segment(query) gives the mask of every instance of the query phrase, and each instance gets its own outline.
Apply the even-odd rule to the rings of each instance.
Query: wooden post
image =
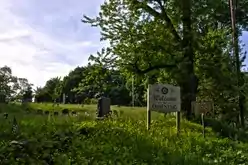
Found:
[[[64,105],[66,101],[65,102],[66,98],[65,93],[63,93],[63,97],[62,102]]]
[[[135,104],[134,97],[134,76],[132,76],[132,106],[133,108]]]
[[[180,131],[180,112],[176,112],[176,122],[177,134],[179,137]]]
[[[150,128],[151,122],[151,112],[148,108],[147,111],[147,130],[151,129]]]
[[[204,113],[202,113],[201,116],[202,123],[203,131],[203,136],[205,139],[205,126],[204,117]]]
[[[147,130],[151,129],[150,128],[151,122],[151,111],[149,107],[150,106],[149,103],[149,90],[150,86],[148,84],[147,97]]]

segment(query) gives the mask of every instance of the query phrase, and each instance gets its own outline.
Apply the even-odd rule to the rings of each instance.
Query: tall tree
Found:
[[[32,98],[32,88],[33,84],[29,83],[28,80],[29,79],[23,78],[19,78],[17,79],[18,81],[18,87],[19,87],[18,91],[19,91],[17,95],[16,94],[16,99],[22,99],[23,101],[27,99],[31,100]]]
[[[242,86],[241,85],[241,78],[244,78],[242,77],[241,76],[241,72],[239,51],[238,37],[236,23],[236,17],[237,5],[237,1],[235,0],[230,0],[229,4],[230,4],[231,21],[232,27],[232,34],[233,48],[233,52],[236,60],[236,64],[237,80],[238,87]],[[241,124],[243,128],[245,126],[244,115],[244,104],[245,98],[243,94],[239,89],[238,96],[238,101],[240,113]]]
[[[202,58],[195,53],[202,54],[204,50],[202,46],[207,42],[206,37],[207,39],[212,32],[212,36],[219,36],[214,34],[230,30],[230,20],[226,16],[228,13],[228,2],[222,1],[217,2],[213,0],[207,1],[179,0],[125,0],[121,1],[115,0],[108,0],[102,5],[99,14],[96,18],[91,18],[84,16],[83,22],[88,23],[94,26],[100,27],[102,36],[102,40],[108,40],[110,43],[109,50],[115,65],[125,72],[132,72],[140,76],[149,80],[148,83],[153,83],[161,79],[156,74],[157,70],[166,71],[170,78],[176,81],[174,82],[182,87],[182,95],[183,107],[189,119],[191,115],[191,101],[195,101],[199,81],[195,73],[197,66],[196,61]],[[247,14],[247,8],[243,7],[243,10],[239,10],[240,19],[238,20],[241,27],[248,27],[245,21]],[[222,37],[222,41],[219,44],[224,47],[218,52],[219,57],[225,56],[230,45],[225,41],[226,37]],[[229,67],[231,62],[227,60],[227,68]],[[206,54],[212,56],[211,51]],[[242,1],[243,5],[248,2]],[[215,60],[210,57],[209,60]]]
[[[33,91],[31,86],[28,86],[26,90],[25,88],[25,90],[22,97],[23,101],[29,100],[27,101],[32,101],[33,95]]]
[[[0,102],[5,102],[11,100],[14,95],[16,95],[17,91],[19,88],[18,84],[17,77],[16,77],[12,75],[12,71],[10,67],[6,66],[0,68]]]
[[[85,68],[83,67],[76,67],[74,70],[70,71],[68,75],[64,77],[62,82],[63,84],[62,93],[65,93],[67,97],[67,101],[70,101],[72,103],[77,102],[81,102],[82,97],[80,93],[79,96],[73,89],[78,87],[78,86],[82,79],[84,79],[85,75],[84,74]]]

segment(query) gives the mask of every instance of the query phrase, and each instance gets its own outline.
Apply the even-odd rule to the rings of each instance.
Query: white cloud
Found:
[[[14,75],[27,78],[29,81],[37,86],[43,86],[48,79],[57,76],[63,76],[79,65],[87,64],[88,56],[101,48],[99,40],[99,31],[81,23],[80,19],[84,13],[93,17],[97,12],[101,3],[103,3],[103,0],[94,0],[90,1],[82,0],[17,0],[0,0],[0,67],[6,65],[11,67]],[[248,34],[246,31],[242,38],[243,42],[248,46]]]
[[[7,33],[4,33],[0,34],[0,42],[2,41],[6,41],[18,38],[24,37],[29,35],[29,32],[26,30],[20,30],[22,31],[18,30],[20,31],[11,31]]]
[[[88,34],[84,36],[79,36],[79,34],[83,33],[83,25],[79,27],[78,24],[76,31],[68,31],[68,35],[64,29],[64,36],[72,36],[65,40],[63,36],[55,35],[50,31],[46,31],[48,27],[56,33],[62,28],[67,28],[60,25],[56,25],[56,21],[70,20],[73,15],[72,10],[75,5],[80,6],[80,0],[74,1],[66,13],[71,13],[68,15],[62,14],[67,8],[58,12],[50,13],[42,12],[38,14],[44,17],[41,21],[45,22],[44,26],[32,23],[29,19],[30,19],[15,11],[21,10],[15,0],[0,0],[0,18],[1,22],[0,27],[0,66],[6,65],[11,67],[14,75],[27,78],[32,83],[36,86],[43,86],[48,79],[57,76],[64,76],[78,65],[87,64],[87,59],[90,54],[95,52],[102,46],[93,38],[91,39]],[[35,11],[34,6],[29,6],[29,0],[21,0],[23,8],[23,5],[26,12],[29,9]],[[83,16],[78,14],[83,12],[78,6],[75,15],[79,18]],[[87,32],[86,33],[92,33],[92,37],[96,31]],[[95,6],[95,8],[89,9],[94,11],[99,6]],[[72,22],[66,22],[69,24],[76,20],[72,20]],[[48,3],[49,1],[44,1],[44,3]],[[40,5],[37,5],[37,11]]]

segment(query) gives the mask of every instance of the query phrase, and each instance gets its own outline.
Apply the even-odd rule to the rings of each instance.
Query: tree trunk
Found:
[[[232,35],[233,49],[234,55],[236,59],[236,64],[237,80],[237,84],[240,89],[241,83],[241,78],[240,63],[239,52],[238,37],[236,23],[236,10],[237,4],[236,0],[231,0],[229,1],[230,5],[231,20],[232,26]],[[241,92],[239,88],[238,99],[238,101],[240,113],[240,119],[241,125],[244,129],[245,126],[244,115],[244,104],[245,98],[243,94]]]
[[[183,16],[182,14],[183,32],[183,39],[182,44],[184,53],[185,61],[185,67],[187,75],[187,81],[182,87],[182,96],[183,94],[182,103],[182,108],[186,111],[186,115],[189,120],[192,117],[191,102],[196,100],[196,90],[198,86],[197,79],[194,72],[194,53],[192,43],[193,41],[191,23],[191,0],[182,0],[182,10]]]

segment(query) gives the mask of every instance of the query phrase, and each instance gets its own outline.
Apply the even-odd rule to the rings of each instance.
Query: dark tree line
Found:
[[[126,87],[125,79],[118,70],[111,69],[95,64],[90,65],[83,67],[77,67],[73,70],[66,76],[62,79],[58,77],[48,80],[43,88],[37,88],[35,98],[37,102],[58,102],[62,103],[63,99],[63,93],[66,97],[66,103],[76,104],[87,103],[87,104],[92,103],[96,103],[96,99],[101,96],[105,96],[111,98],[111,104],[122,105],[129,105],[131,102],[130,91]]]

